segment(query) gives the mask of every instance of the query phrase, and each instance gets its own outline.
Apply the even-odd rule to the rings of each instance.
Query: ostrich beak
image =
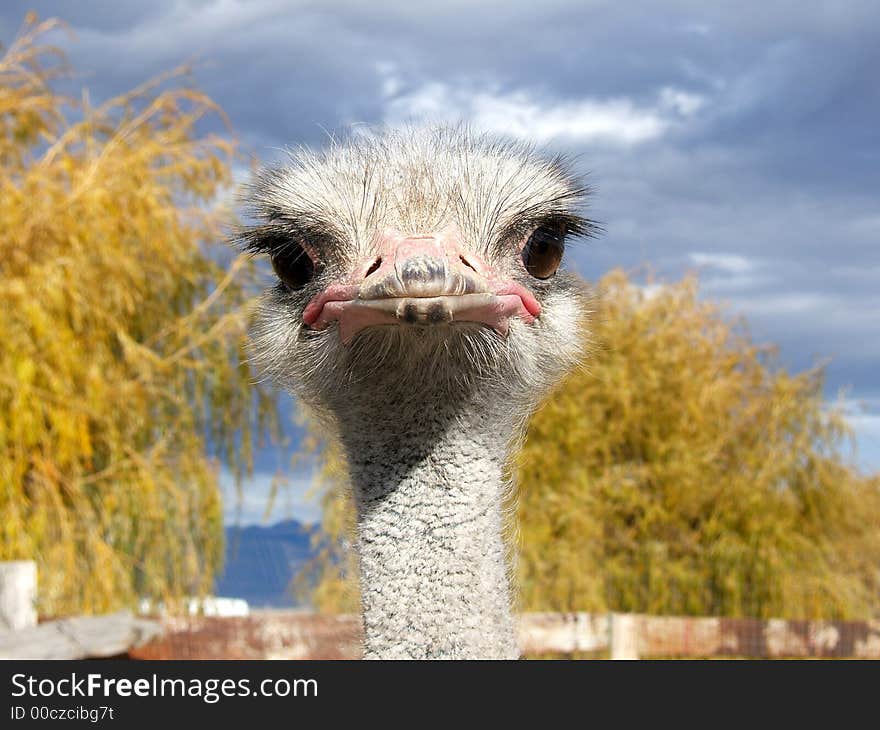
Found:
[[[454,236],[447,234],[405,236],[389,231],[380,238],[378,255],[364,262],[345,280],[334,282],[310,301],[303,312],[303,322],[312,329],[322,330],[336,320],[343,343],[348,344],[357,333],[368,327],[383,325],[442,325],[458,322],[479,323],[492,328],[501,336],[507,336],[509,319],[516,316],[531,324],[542,309],[531,292],[519,283],[500,275],[481,258],[463,249]]]

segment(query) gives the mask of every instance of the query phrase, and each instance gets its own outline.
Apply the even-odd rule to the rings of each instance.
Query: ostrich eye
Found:
[[[292,241],[286,241],[282,247],[270,255],[271,264],[275,273],[284,284],[291,289],[300,289],[311,281],[315,274],[315,265],[312,259],[300,245]]]
[[[564,224],[547,224],[538,227],[530,236],[523,249],[522,256],[525,267],[530,275],[539,279],[549,279],[555,274],[560,265],[564,249],[564,239],[566,231]]]

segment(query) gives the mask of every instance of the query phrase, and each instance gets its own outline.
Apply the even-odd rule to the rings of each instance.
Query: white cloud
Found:
[[[644,300],[651,300],[657,297],[666,291],[668,287],[664,284],[655,282],[644,284],[633,282],[629,282],[628,285],[629,289],[641,294]]]
[[[675,112],[683,117],[687,117],[691,116],[701,109],[705,103],[705,98],[699,95],[691,93],[671,87],[664,87],[660,93],[660,103],[661,107]]]
[[[829,404],[842,408],[846,415],[847,420],[855,433],[857,449],[857,462],[860,468],[866,473],[880,472],[880,398],[868,399],[861,399],[843,398]]]
[[[712,27],[706,23],[690,22],[682,25],[681,28],[682,32],[702,36],[708,36],[712,31]]]
[[[224,506],[224,523],[245,525],[256,524],[269,524],[288,519],[295,519],[303,523],[315,523],[320,519],[321,511],[318,491],[312,488],[317,482],[317,476],[311,468],[305,468],[286,475],[286,483],[282,475],[269,472],[255,472],[252,476],[243,480],[240,496],[236,489],[233,476],[225,466],[219,473]],[[277,491],[270,507],[273,485],[277,485]]]
[[[386,97],[384,121],[393,126],[416,121],[439,122],[466,122],[482,130],[543,143],[559,139],[588,144],[619,146],[630,146],[661,137],[676,125],[697,113],[704,104],[703,97],[670,87],[661,88],[654,104],[640,105],[625,97],[603,99],[591,97],[566,100],[554,99],[529,90],[502,91],[492,84],[480,87],[473,84],[457,85],[439,81],[428,81],[402,91],[406,86],[392,64],[384,63],[377,67]]]
[[[743,274],[752,271],[755,266],[753,261],[743,256],[734,254],[693,252],[689,254],[690,261],[696,266],[714,269],[731,274]]]
[[[740,310],[748,314],[770,314],[778,316],[799,314],[828,312],[836,302],[833,297],[823,294],[803,292],[792,292],[779,294],[758,295],[740,299],[737,303]]]
[[[384,98],[388,98],[393,97],[398,94],[401,88],[402,80],[397,74],[393,63],[386,61],[381,61],[376,63],[376,70],[382,80],[381,92]]]

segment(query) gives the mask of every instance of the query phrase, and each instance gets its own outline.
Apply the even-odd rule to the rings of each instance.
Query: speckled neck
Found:
[[[386,407],[377,419],[377,409],[348,415],[341,438],[348,455],[357,511],[366,658],[516,658],[518,654],[513,625],[505,547],[502,538],[503,472],[512,425],[510,414],[494,411],[484,403]]]

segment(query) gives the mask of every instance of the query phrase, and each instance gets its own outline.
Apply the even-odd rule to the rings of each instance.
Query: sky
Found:
[[[66,20],[74,34],[57,38],[95,103],[184,62],[193,62],[195,81],[225,109],[246,153],[262,160],[277,159],[286,145],[320,145],[328,135],[361,124],[397,124],[415,121],[467,121],[475,128],[528,140],[571,157],[596,190],[589,213],[606,228],[603,237],[572,249],[568,263],[590,281],[614,267],[649,267],[659,277],[674,281],[687,271],[700,271],[703,296],[724,302],[731,316],[744,315],[755,340],[779,344],[781,363],[798,371],[826,362],[828,400],[843,397],[858,439],[858,462],[864,470],[880,470],[880,82],[880,11],[875,0],[727,2],[458,2],[282,2],[278,0],[190,0],[33,2],[0,4],[0,42],[9,43],[28,9]],[[263,519],[265,492],[275,470],[286,470],[286,457],[266,449],[239,511],[230,499],[229,515],[247,523]],[[287,505],[271,515],[315,519],[318,505],[304,495],[313,475],[307,464],[291,471]]]

